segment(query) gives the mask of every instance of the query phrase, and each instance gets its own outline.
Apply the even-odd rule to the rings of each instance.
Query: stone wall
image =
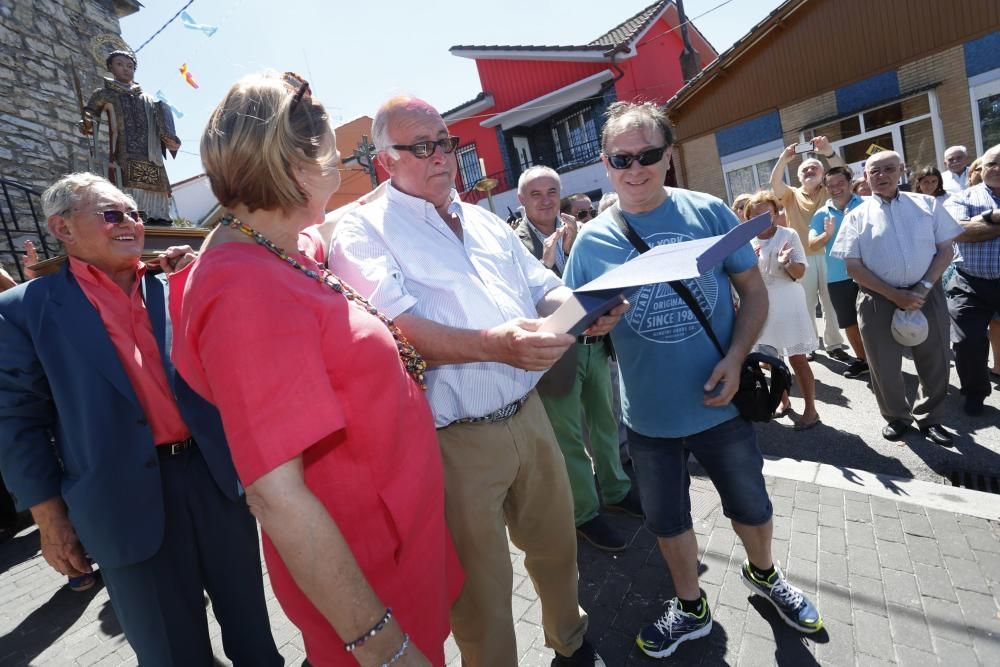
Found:
[[[88,142],[79,132],[76,125],[80,117],[72,76],[74,65],[79,77],[84,101],[101,83],[105,68],[92,53],[92,41],[102,35],[121,36],[118,13],[130,11],[114,0],[0,0],[0,176],[42,190],[62,174],[87,168]],[[0,258],[16,278],[7,237],[0,233]],[[23,208],[24,197],[16,197],[14,213],[23,227],[30,227],[31,212]],[[9,226],[11,212],[7,210],[7,202],[0,195],[0,207]],[[18,246],[33,234],[17,233],[14,244]]]

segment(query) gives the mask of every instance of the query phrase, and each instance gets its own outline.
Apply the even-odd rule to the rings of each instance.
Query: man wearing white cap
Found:
[[[898,182],[902,172],[902,160],[895,151],[882,151],[869,158],[864,170],[874,194],[846,215],[830,255],[845,259],[849,276],[861,287],[857,304],[859,327],[871,370],[872,385],[881,413],[888,423],[881,432],[884,438],[891,441],[900,440],[914,419],[924,436],[940,445],[951,445],[952,437],[939,423],[949,379],[949,314],[940,278],[953,256],[952,240],[962,232],[962,228],[934,197],[899,191]],[[911,405],[906,396],[901,367],[904,346],[910,346],[920,385],[917,398]],[[919,311],[926,320],[926,336],[920,317],[913,311]],[[895,316],[897,310],[908,311],[914,314]]]

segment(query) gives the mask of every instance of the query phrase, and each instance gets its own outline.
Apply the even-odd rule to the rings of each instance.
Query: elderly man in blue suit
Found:
[[[69,258],[57,274],[35,279],[0,294],[0,468],[20,510],[29,507],[39,528],[43,557],[61,574],[75,576],[91,571],[89,557],[99,564],[120,623],[142,666],[209,665],[214,663],[202,592],[207,591],[221,627],[225,653],[235,665],[283,665],[271,634],[265,602],[255,523],[248,511],[230,458],[219,416],[176,375],[169,356],[171,336],[165,281],[148,273],[140,258],[145,233],[133,200],[104,179],[87,173],[64,176],[41,196],[50,231],[63,243]],[[173,251],[160,260],[165,269],[182,257]]]

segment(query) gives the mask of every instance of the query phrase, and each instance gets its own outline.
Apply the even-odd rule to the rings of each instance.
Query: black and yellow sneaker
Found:
[[[670,656],[682,642],[706,636],[712,631],[712,618],[706,597],[701,595],[701,614],[688,613],[682,610],[679,601],[676,597],[668,601],[665,613],[650,625],[643,628],[636,638],[637,645],[646,655],[656,658],[664,658]]]
[[[800,590],[788,583],[779,567],[775,564],[773,573],[765,580],[758,577],[753,571],[748,560],[745,560],[742,567],[742,581],[754,593],[763,597],[773,605],[786,624],[805,633],[813,633],[819,631],[824,625],[819,612]]]

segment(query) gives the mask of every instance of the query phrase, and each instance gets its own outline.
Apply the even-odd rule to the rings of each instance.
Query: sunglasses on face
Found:
[[[584,209],[576,213],[576,218],[581,221],[585,221],[597,216],[595,209]]]
[[[431,157],[439,146],[444,154],[451,154],[458,146],[460,137],[450,136],[439,140],[418,142],[410,145],[392,145],[392,148],[399,150],[404,150],[412,153],[416,158],[423,159]]]
[[[116,225],[124,223],[126,215],[137,223],[146,221],[146,212],[134,210],[126,212],[112,209],[103,211],[95,211],[90,214],[95,215],[101,215],[106,223]]]
[[[664,146],[659,148],[651,149],[644,151],[637,155],[621,154],[607,155],[608,163],[611,167],[617,170],[621,170],[628,169],[634,160],[643,166],[647,166],[658,163],[662,158],[668,146]]]

